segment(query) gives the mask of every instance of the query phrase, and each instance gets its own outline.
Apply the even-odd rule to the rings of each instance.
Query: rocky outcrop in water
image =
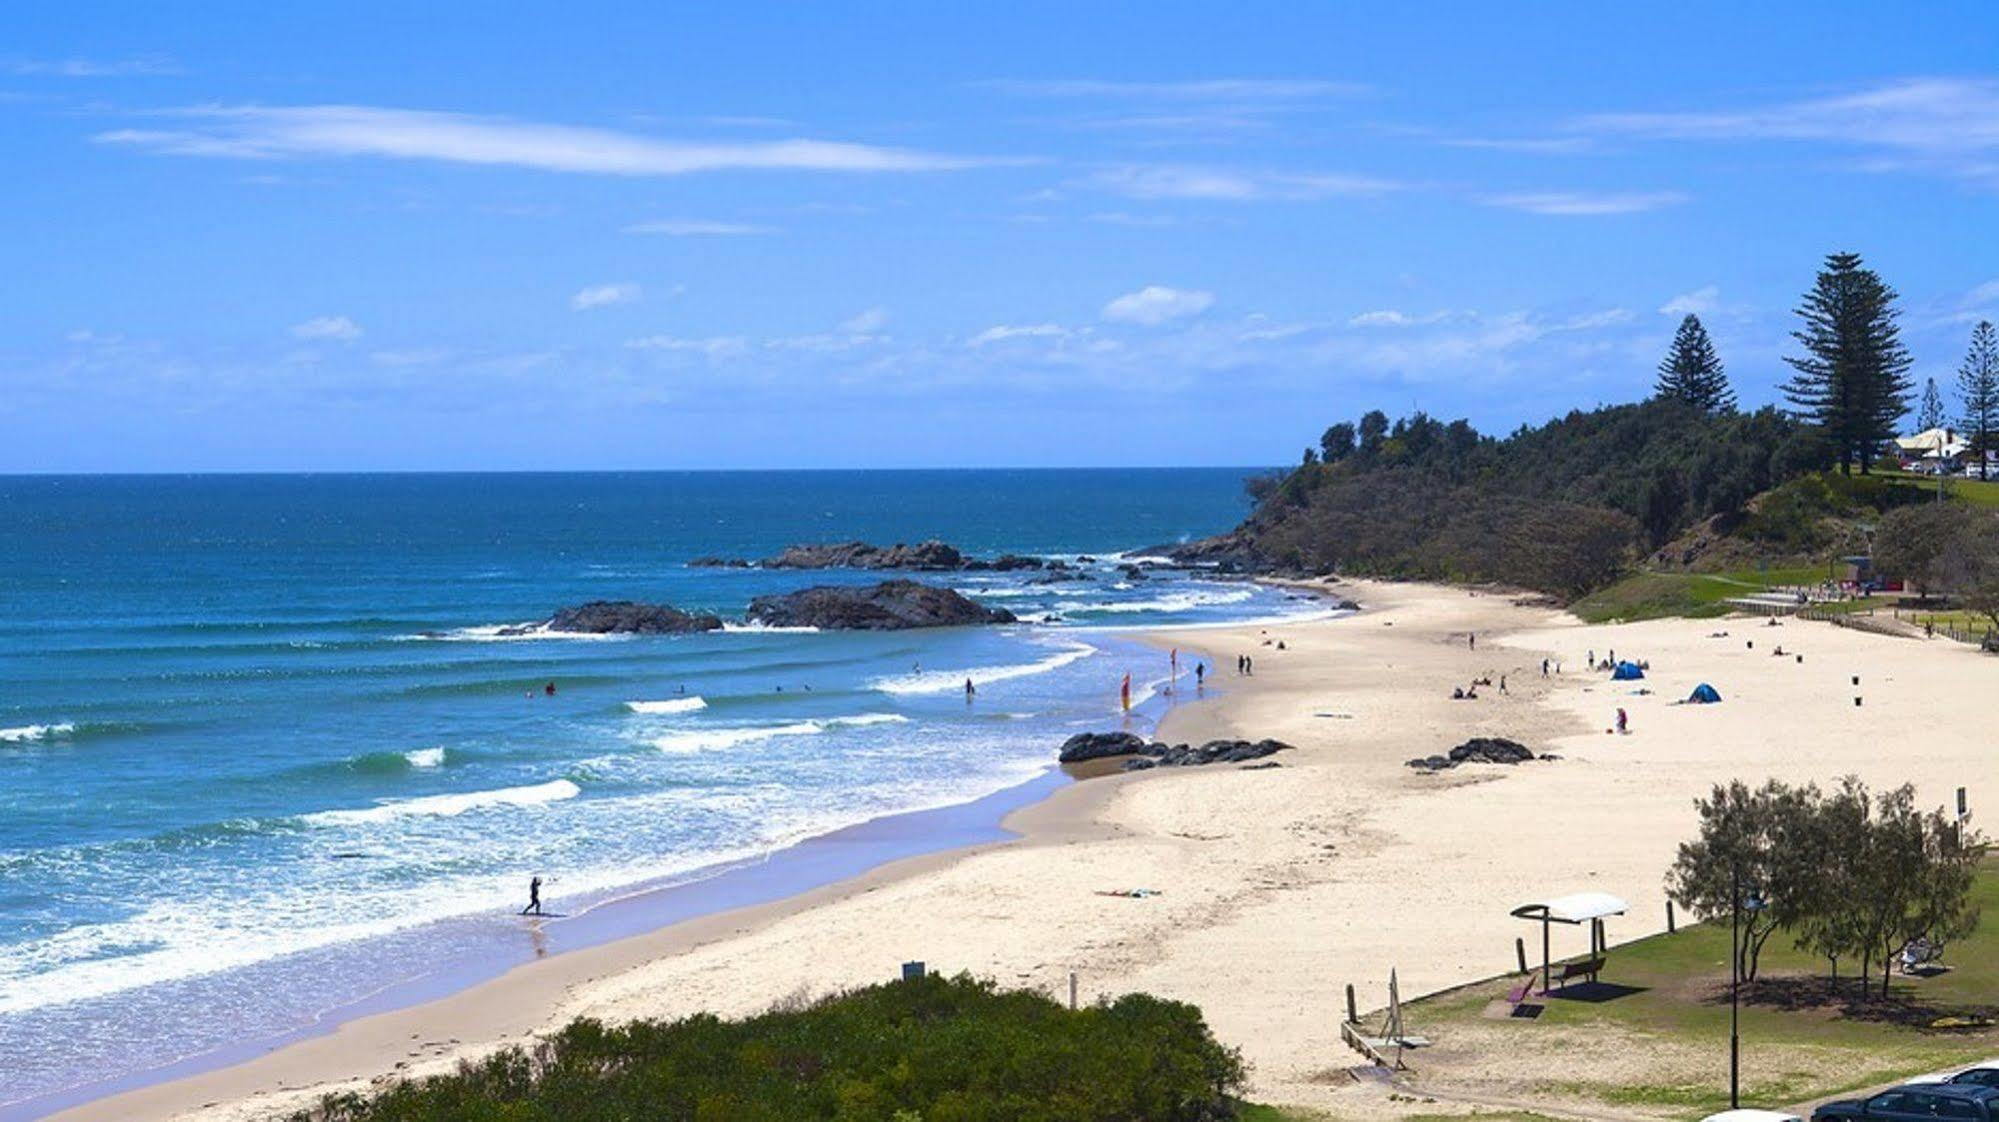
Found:
[[[1536,754],[1525,746],[1511,739],[1479,737],[1470,740],[1450,750],[1449,755],[1436,755],[1408,760],[1406,765],[1415,770],[1432,772],[1452,769],[1467,763],[1483,763],[1513,765],[1537,759]],[[1556,757],[1543,755],[1540,759],[1551,760]]]
[[[751,602],[747,615],[751,621],[780,627],[813,627],[825,630],[893,630],[1017,622],[1015,615],[1003,609],[985,607],[951,589],[936,587],[909,580],[891,580],[872,586],[820,586],[789,593],[758,597]]]
[[[594,601],[559,610],[546,622],[535,627],[502,629],[502,635],[531,633],[538,630],[572,633],[601,634],[679,634],[717,630],[723,626],[722,619],[712,614],[685,612],[668,605],[626,601]]]
[[[1169,745],[1162,742],[1148,742],[1132,733],[1079,733],[1066,740],[1057,754],[1060,763],[1076,763],[1125,757],[1124,770],[1143,770],[1157,767],[1200,766],[1216,763],[1240,763],[1261,759],[1281,751],[1292,750],[1292,746],[1276,740],[1211,740],[1197,747],[1185,744]]]

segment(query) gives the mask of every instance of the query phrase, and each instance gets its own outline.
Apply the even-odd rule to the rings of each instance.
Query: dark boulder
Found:
[[[1014,554],[1003,554],[991,561],[988,566],[995,571],[1040,570],[1049,563],[1038,557]]]
[[[752,601],[746,614],[750,620],[771,626],[820,628],[826,630],[892,630],[1016,622],[1016,616],[1002,609],[985,607],[950,589],[935,587],[908,580],[891,580],[872,586],[821,586],[784,594],[761,596]]]
[[[686,563],[692,568],[749,568],[751,563],[746,560],[739,558],[728,558],[712,555],[695,558]]]
[[[1535,754],[1523,745],[1510,739],[1479,737],[1470,740],[1450,750],[1448,755],[1434,755],[1407,761],[1407,767],[1427,771],[1447,770],[1468,763],[1484,763],[1512,765],[1536,759]]]
[[[1132,733],[1079,733],[1065,741],[1058,755],[1060,762],[1073,763],[1119,756],[1133,756],[1124,765],[1124,770],[1142,770],[1158,767],[1201,766],[1216,763],[1240,763],[1263,758],[1281,751],[1292,750],[1292,746],[1276,740],[1212,740],[1197,747],[1184,744],[1169,745],[1159,742],[1147,742]]]
[[[627,633],[632,634],[678,634],[716,630],[722,627],[721,618],[711,614],[688,613],[667,605],[625,601],[595,601],[557,611],[540,629],[557,632],[599,634]],[[520,634],[535,630],[531,629],[506,629],[501,634]]]
[[[1062,763],[1077,763],[1116,756],[1138,754],[1146,748],[1146,742],[1134,734],[1123,732],[1107,733],[1078,733],[1067,739],[1061,747],[1057,759]]]
[[[966,559],[958,549],[940,541],[930,540],[911,546],[900,543],[885,548],[858,541],[827,544],[795,545],[761,562],[762,567],[773,569],[814,569],[845,568],[874,570],[889,569],[940,571],[957,570],[966,567]]]

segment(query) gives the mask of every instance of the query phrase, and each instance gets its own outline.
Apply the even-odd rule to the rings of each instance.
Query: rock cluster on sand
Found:
[[[746,616],[753,622],[782,627],[811,627],[827,630],[888,630],[1017,622],[1015,616],[1006,610],[985,607],[950,589],[931,586],[908,580],[890,580],[870,587],[850,586],[819,586],[794,592],[758,597],[751,602]]]
[[[1451,769],[1466,763],[1486,763],[1512,765],[1536,759],[1535,753],[1520,743],[1504,738],[1476,737],[1452,749],[1447,755],[1436,755],[1408,760],[1407,767],[1423,771],[1438,771]],[[1550,761],[1556,757],[1545,755],[1538,758]]]
[[[526,634],[539,630],[573,633],[604,634],[622,633],[637,634],[678,634],[717,630],[723,626],[721,619],[715,615],[690,613],[662,604],[651,604],[632,601],[594,601],[559,610],[545,623],[536,627],[503,629],[501,634]]]
[[[1079,733],[1065,741],[1058,754],[1059,763],[1077,763],[1128,756],[1123,770],[1140,770],[1163,766],[1198,766],[1215,763],[1238,763],[1261,759],[1281,751],[1292,750],[1292,746],[1276,740],[1213,740],[1196,747],[1185,744],[1170,745],[1160,742],[1148,742],[1133,733]]]

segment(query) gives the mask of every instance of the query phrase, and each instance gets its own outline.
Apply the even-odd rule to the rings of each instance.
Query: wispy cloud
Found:
[[[351,342],[360,338],[364,333],[361,327],[347,316],[323,316],[310,319],[293,326],[289,331],[295,338],[311,341]]]
[[[1139,290],[1113,299],[1101,311],[1106,321],[1156,326],[1175,319],[1198,315],[1214,304],[1213,293],[1197,290],[1185,290],[1151,284]]]
[[[1712,314],[1719,306],[1720,296],[1718,286],[1708,285],[1673,297],[1658,309],[1660,314],[1671,316],[1700,315]]]
[[[695,142],[665,139],[605,129],[546,124],[447,112],[341,105],[291,107],[213,106],[171,112],[184,128],[111,130],[93,138],[103,143],[132,145],[163,154],[250,159],[353,157],[438,161],[472,165],[525,167],[554,172],[627,176],[670,176],[730,170],[776,170],[861,173],[950,171],[1008,162],[848,142],[805,140]]]
[[[1441,311],[1419,315],[1413,315],[1394,309],[1385,309],[1361,313],[1348,320],[1349,327],[1407,327],[1434,324],[1450,318],[1451,312]]]
[[[663,219],[637,223],[624,227],[623,232],[629,234],[680,237],[716,237],[768,235],[778,233],[777,228],[764,225],[735,222],[692,219]]]
[[[1687,195],[1672,191],[1601,193],[1549,191],[1493,194],[1479,197],[1484,205],[1552,216],[1599,216],[1638,213],[1681,204],[1687,201]]]
[[[1361,83],[1315,79],[1260,79],[1234,78],[1179,81],[1126,81],[1095,79],[997,80],[978,83],[982,87],[1017,96],[1045,98],[1106,98],[1179,102],[1196,101],[1243,101],[1254,102],[1295,101],[1366,94],[1371,88]]]
[[[1190,165],[1126,165],[1095,172],[1081,184],[1138,199],[1176,199],[1233,201],[1278,200],[1313,200],[1336,196],[1378,195],[1405,189],[1405,185],[1391,180],[1343,173],[1303,173],[1221,168]]]
[[[637,302],[642,296],[641,286],[634,283],[610,283],[583,288],[572,296],[570,303],[574,310],[583,311],[609,306]]]
[[[1465,149],[1527,154],[1570,154],[1588,151],[1595,147],[1595,142],[1587,137],[1572,136],[1555,138],[1455,137],[1439,139],[1438,143],[1444,146]]]
[[[880,331],[889,322],[889,315],[886,309],[881,307],[871,307],[842,322],[837,329],[841,332],[852,335],[869,335]]]
[[[26,77],[48,76],[52,77],[83,78],[174,76],[184,72],[178,63],[165,55],[146,55],[119,60],[96,60],[77,58],[50,60],[18,59],[0,63],[0,71]]]
[[[661,334],[629,340],[625,346],[633,350],[697,354],[712,360],[737,356],[746,353],[750,348],[750,342],[743,336],[715,336],[692,338]]]
[[[1918,77],[1889,82],[1846,94],[1789,101],[1740,109],[1714,111],[1610,113],[1583,116],[1571,124],[1578,132],[1685,141],[1789,140],[1822,142],[1873,149],[1878,157],[1871,169],[1926,168],[1999,185],[1999,79]]]
[[[998,325],[985,329],[968,340],[967,346],[975,348],[1015,340],[1068,337],[1072,332],[1068,329],[1052,322],[1026,325]]]

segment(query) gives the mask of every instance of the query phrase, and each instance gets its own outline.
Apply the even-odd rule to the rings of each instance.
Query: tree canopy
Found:
[[[1900,341],[1895,292],[1855,253],[1829,254],[1813,288],[1806,293],[1797,311],[1803,325],[1792,334],[1806,353],[1784,358],[1795,372],[1781,389],[1799,417],[1819,426],[1844,471],[1849,473],[1856,462],[1865,474],[1907,411],[1912,384],[1907,372],[1914,361]]]
[[[1731,410],[1735,407],[1735,398],[1711,339],[1697,316],[1689,313],[1682,320],[1666,356],[1660,364],[1655,388],[1657,396],[1677,399],[1707,412]]]

